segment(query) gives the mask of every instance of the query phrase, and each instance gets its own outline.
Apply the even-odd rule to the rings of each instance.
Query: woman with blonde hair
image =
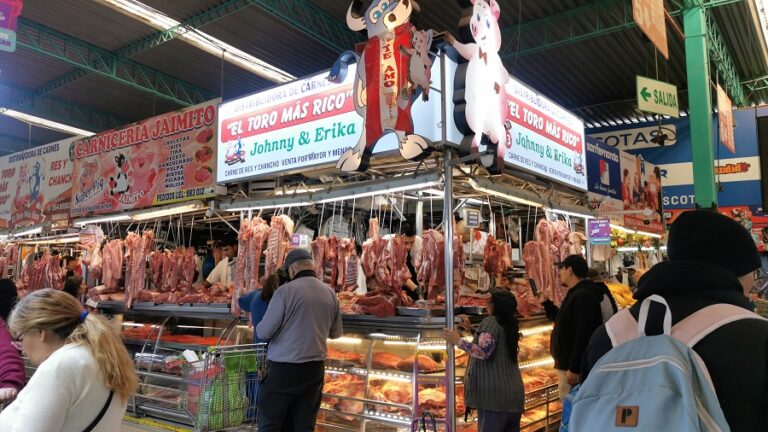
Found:
[[[138,380],[134,365],[117,332],[105,318],[88,313],[70,294],[51,289],[43,289],[32,293],[23,298],[14,309],[10,317],[9,326],[21,350],[38,369],[14,402],[0,413],[0,430],[10,432],[109,432],[119,430],[128,400],[138,387]]]

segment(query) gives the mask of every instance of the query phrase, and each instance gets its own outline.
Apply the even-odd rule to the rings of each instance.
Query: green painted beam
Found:
[[[601,0],[594,3],[576,8],[565,12],[504,29],[502,33],[503,46],[499,54],[505,59],[520,57],[604,36],[637,27],[633,17],[631,0]],[[704,8],[709,25],[707,27],[710,53],[719,73],[721,80],[737,106],[743,106],[748,103],[732,59],[712,15],[706,9],[742,2],[746,0],[686,0],[677,10],[670,11],[670,15],[674,17],[682,15],[685,8],[698,5]]]
[[[613,33],[637,27],[633,17],[631,0],[601,0],[596,2],[547,17],[512,26],[502,30],[502,39],[504,43],[500,52],[502,59],[526,56],[551,49],[609,35]],[[706,9],[742,2],[746,0],[711,0],[701,2]],[[676,17],[682,15],[684,8],[680,1],[678,8],[670,12],[671,16]]]
[[[119,59],[126,59],[166,43],[192,30],[199,28],[251,6],[251,0],[227,0],[194,16],[175,27],[135,41],[112,53]],[[14,103],[14,105],[21,105],[31,99],[48,93],[77,81],[91,74],[91,71],[84,69],[77,69],[53,79],[36,88]]]
[[[22,151],[32,147],[35,144],[30,145],[28,141],[20,138],[7,135],[3,134],[0,134],[0,156],[2,156]]]
[[[122,59],[109,51],[24,18],[19,17],[17,32],[17,45],[22,47],[108,78],[128,86],[184,106],[194,105],[215,98],[213,94],[159,71],[127,59]]]
[[[710,34],[706,10],[701,5],[687,8],[684,14],[685,46],[691,133],[694,191],[697,208],[717,208],[717,191],[715,182],[713,145],[714,137],[713,127],[710,67]]]
[[[14,110],[79,128],[96,132],[112,129],[133,122],[128,119],[58,98],[49,96],[39,96],[26,100],[23,104],[13,107]],[[27,89],[0,83],[0,110],[8,107],[11,102],[18,100],[20,96],[30,93]]]
[[[254,5],[285,21],[294,27],[330,49],[340,52],[354,48],[355,44],[364,41],[365,37],[349,29],[345,22],[345,17],[336,17],[329,14],[309,0],[248,0]]]
[[[748,92],[752,93],[758,91],[768,89],[768,75],[760,77],[741,82]]]

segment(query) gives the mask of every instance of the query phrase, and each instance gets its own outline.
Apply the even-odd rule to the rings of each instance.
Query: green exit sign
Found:
[[[637,76],[637,91],[638,109],[645,112],[667,115],[672,117],[679,118],[679,104],[677,88],[675,85],[655,80],[645,77]]]

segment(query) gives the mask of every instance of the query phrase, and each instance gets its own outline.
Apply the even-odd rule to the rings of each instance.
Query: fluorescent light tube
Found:
[[[381,190],[368,191],[357,194],[351,194],[343,196],[325,199],[318,201],[319,204],[353,199],[357,199],[375,196],[409,191],[417,189],[426,188],[439,184],[439,181],[430,181],[427,182],[391,188],[385,188]]]
[[[178,32],[178,38],[218,58],[222,58],[226,61],[274,82],[283,83],[295,80],[296,77],[274,66],[212,36],[196,29],[180,28]],[[151,7],[135,0],[99,0],[103,3],[123,13],[140,19],[156,29],[164,31],[179,27],[182,23],[173,19]]]
[[[157,218],[181,214],[206,208],[201,202],[194,203],[161,208],[155,210],[145,211],[133,214],[132,219],[135,221],[140,221]]]
[[[13,234],[14,237],[18,237],[32,235],[38,234],[42,232],[42,227],[38,227],[14,233]]]
[[[636,234],[639,235],[655,238],[661,238],[662,236],[658,234],[646,232],[638,230],[637,229]]]
[[[75,135],[90,136],[95,134],[95,132],[88,131],[49,120],[9,109],[4,109],[0,108],[0,114],[2,114],[30,124],[45,128],[67,133]]]
[[[259,210],[264,210],[278,208],[285,208],[307,206],[313,204],[309,202],[294,202],[296,203],[278,204],[248,206],[231,208],[225,211],[235,213],[244,211]]]
[[[545,208],[545,210],[555,213],[556,213],[569,216],[582,218],[587,219],[594,219],[595,217],[594,215],[590,215],[579,213],[561,210],[550,208]]]
[[[633,234],[635,231],[624,227],[619,225],[611,224],[610,223],[610,228],[615,230],[627,233]]]
[[[543,208],[545,206],[538,202],[537,202],[522,198],[499,191],[482,186],[476,181],[474,179],[470,179],[469,182],[472,187],[476,190],[484,193],[505,199],[509,201],[515,202],[521,204],[539,208]]]
[[[73,223],[75,226],[82,227],[91,224],[95,224],[107,222],[126,221],[131,219],[130,215],[122,214],[121,215],[107,216],[88,219],[77,220]]]

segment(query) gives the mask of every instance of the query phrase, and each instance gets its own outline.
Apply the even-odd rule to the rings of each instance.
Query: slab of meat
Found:
[[[380,237],[379,219],[375,218],[371,218],[369,221],[369,237],[362,245],[362,250],[361,264],[366,277],[373,277],[379,264],[384,252],[388,246],[388,242]]]
[[[260,274],[260,263],[266,241],[269,234],[269,226],[262,218],[256,218],[252,220],[250,237],[248,243],[246,274],[246,278],[245,293],[249,293],[262,287],[262,278]],[[262,275],[266,277],[269,275]]]
[[[150,266],[150,279],[154,287],[159,290],[161,289],[163,275],[164,253],[160,251],[155,251],[150,254],[149,260]]]
[[[453,239],[453,275],[454,295],[454,299],[458,299],[460,290],[464,284],[466,257],[464,253],[463,243],[461,239],[458,235],[454,234]]]
[[[553,237],[557,237],[559,242],[562,233],[558,233],[550,223],[543,218],[537,225],[535,231],[535,241],[528,242],[524,247],[523,252],[523,259],[526,264],[526,269],[529,275],[533,279],[536,284],[538,289],[542,292],[556,304],[559,305],[564,297],[565,293],[565,289],[560,283],[557,270],[554,264],[559,260],[560,252],[557,247],[553,244]]]
[[[386,380],[376,380],[371,383],[371,398],[380,401],[398,404],[406,404],[410,405],[412,402],[412,386],[410,383]]]
[[[146,266],[147,256],[151,250],[155,247],[154,233],[151,231],[146,231],[140,236],[134,233],[129,233],[125,242],[127,253],[131,258],[130,265],[126,270],[126,280],[125,289],[127,296],[126,307],[130,308],[135,300],[144,289],[146,277]]]
[[[289,251],[291,242],[291,235],[293,231],[293,221],[287,215],[281,215],[277,216],[273,216],[270,222],[270,230],[267,245],[265,265],[265,275],[270,275],[283,265],[286,256]]]
[[[323,282],[335,289],[338,273],[338,237],[333,236],[328,239],[325,252],[325,260],[323,266],[322,278]]]
[[[411,356],[405,359],[398,363],[397,368],[402,371],[414,371],[415,363],[418,362],[418,371],[423,372],[434,372],[439,369],[439,365],[433,360],[431,358],[424,355],[420,355],[416,356]]]
[[[102,282],[107,288],[112,289],[118,288],[120,280],[122,276],[122,271],[124,255],[123,246],[123,241],[119,239],[115,239],[105,244],[102,253],[103,258],[102,277]]]
[[[311,243],[311,247],[315,269],[315,273],[320,279],[324,274],[324,267],[326,251],[328,244],[329,239],[324,236],[319,236]]]
[[[403,359],[396,355],[391,353],[385,352],[379,352],[372,355],[372,367],[382,369],[397,369],[398,365]]]
[[[406,263],[408,252],[403,236],[395,235],[391,241],[390,269],[391,275],[391,288],[393,292],[395,291],[402,290],[402,286],[412,277]]]
[[[231,311],[234,316],[239,316],[241,312],[237,299],[244,293],[246,273],[248,244],[252,232],[251,227],[252,222],[248,219],[243,219],[238,233],[238,254],[234,259],[236,260],[235,267],[235,274],[231,276],[234,287],[234,295],[231,304]]]
[[[103,264],[101,248],[102,248],[101,244],[95,244],[88,254],[84,257],[82,261],[86,266],[87,269],[90,276],[96,279],[100,279],[102,276],[102,266]]]
[[[390,294],[386,295],[373,291],[364,296],[357,298],[355,304],[360,307],[363,313],[380,317],[389,317],[396,316],[396,307],[395,302],[398,300]]]
[[[181,272],[183,276],[183,280],[185,281],[188,292],[190,292],[192,288],[194,282],[194,278],[196,269],[196,263],[195,259],[196,253],[195,249],[189,246],[184,252],[182,263]]]
[[[434,300],[441,294],[445,287],[445,269],[444,258],[445,254],[444,243],[444,238],[442,234],[435,230],[428,230],[423,233],[422,240],[422,246],[420,254],[416,261],[420,264],[417,269],[417,279],[421,288],[425,290],[426,298]]]
[[[165,292],[174,291],[178,285],[178,261],[174,251],[167,250],[162,253],[161,263],[162,261],[161,282],[160,291]]]
[[[355,291],[358,287],[358,273],[359,259],[356,250],[348,255],[346,259],[344,284],[342,288],[343,291],[349,291],[347,292]]]
[[[61,265],[61,258],[58,256],[52,256],[46,252],[40,261],[43,261],[42,288],[51,288],[59,290],[63,290],[66,272]]]

